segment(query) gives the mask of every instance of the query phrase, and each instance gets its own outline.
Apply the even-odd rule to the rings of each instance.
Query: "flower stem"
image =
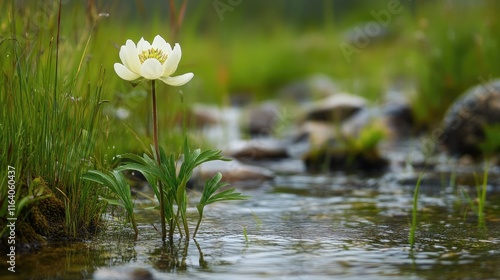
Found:
[[[193,235],[193,239],[194,239],[201,223],[203,216],[203,204],[200,212],[199,210],[199,217],[195,230]]]
[[[159,166],[161,166],[161,159],[159,146],[158,141],[158,129],[157,112],[156,97],[155,84],[155,80],[152,80],[151,83],[152,98],[153,106],[153,138],[156,155],[157,161]],[[159,195],[160,205],[160,214],[161,222],[162,240],[165,241],[166,237],[166,228],[164,202],[164,197],[163,186],[160,180],[158,180]]]

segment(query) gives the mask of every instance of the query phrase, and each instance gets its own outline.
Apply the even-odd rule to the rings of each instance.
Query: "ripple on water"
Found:
[[[407,245],[414,186],[401,184],[394,175],[375,178],[337,174],[325,176],[297,175],[277,176],[272,184],[243,192],[252,196],[251,200],[208,205],[196,241],[186,243],[177,235],[173,246],[163,244],[154,225],[159,228],[156,213],[149,210],[138,210],[140,232],[138,241],[134,242],[131,230],[110,214],[106,231],[97,239],[77,244],[48,247],[36,253],[19,258],[18,267],[23,269],[16,277],[27,278],[91,278],[95,270],[106,271],[125,277],[138,268],[151,272],[155,279],[358,279],[427,279],[442,275],[447,278],[465,279],[500,278],[500,272],[497,268],[500,261],[500,223],[497,218],[500,214],[500,194],[494,187],[488,190],[484,229],[478,228],[477,217],[458,189],[426,186],[421,189],[415,247],[412,251]],[[196,217],[194,205],[189,205],[190,223],[194,225]],[[470,188],[469,196],[475,195],[475,188]],[[2,279],[6,279],[1,271]]]

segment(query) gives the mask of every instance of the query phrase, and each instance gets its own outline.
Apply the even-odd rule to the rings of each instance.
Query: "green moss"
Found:
[[[30,204],[23,208],[16,223],[16,245],[23,247],[31,248],[42,245],[51,240],[67,239],[68,235],[66,230],[65,209],[64,203],[54,195],[44,180],[40,178],[33,179],[35,188],[30,188],[33,192],[37,192],[36,197],[47,197]],[[24,184],[20,188],[21,197],[28,195],[33,195]],[[0,226],[3,228],[6,222],[2,219]],[[4,236],[3,236],[1,244],[7,244]]]
[[[42,186],[44,186],[42,195],[48,197],[35,203],[25,211],[28,213],[27,220],[31,226],[35,229],[35,232],[49,239],[59,237],[66,237],[65,228],[65,207],[63,202],[53,194],[51,190],[47,187],[46,182],[42,181]]]
[[[331,139],[325,143],[318,147],[313,148],[309,153],[305,155],[304,160],[308,171],[345,170],[363,170],[368,171],[384,169],[388,164],[387,160],[381,157],[378,151],[378,143],[385,138],[385,130],[376,123],[371,123],[360,131],[355,135],[345,135],[336,139]]]

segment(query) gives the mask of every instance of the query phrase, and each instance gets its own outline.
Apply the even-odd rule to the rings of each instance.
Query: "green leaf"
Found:
[[[228,186],[229,184],[219,181],[222,179],[222,175],[219,171],[217,174],[205,183],[204,189],[199,203],[196,206],[199,216],[198,220],[197,225],[194,232],[193,237],[195,237],[201,223],[203,217],[204,207],[210,204],[221,201],[238,200],[245,200],[251,197],[245,196],[240,193],[235,193],[235,188],[230,189],[226,190],[216,193],[220,188]]]
[[[91,181],[99,184],[104,185],[111,189],[114,193],[118,192],[118,187],[110,176],[101,172],[94,170],[89,170],[87,173],[82,176],[82,179]]]
[[[113,199],[103,198],[103,200],[104,200],[109,204],[113,205],[120,206],[123,208],[123,204],[118,200],[117,199]]]
[[[16,203],[16,217],[19,217],[19,215],[24,207],[25,207],[40,200],[42,200],[52,196],[50,193],[49,195],[41,196],[37,197],[27,196],[21,198],[19,202],[20,203]]]
[[[134,228],[137,233],[137,227],[135,222],[133,209],[134,207],[134,202],[131,195],[130,186],[127,181],[121,170],[118,169],[110,171],[111,175],[95,170],[91,170],[82,176],[82,179],[86,180],[103,185],[109,188],[114,195],[117,197],[113,199],[109,198],[102,198],[111,204],[119,206],[125,209],[127,213],[127,218]]]

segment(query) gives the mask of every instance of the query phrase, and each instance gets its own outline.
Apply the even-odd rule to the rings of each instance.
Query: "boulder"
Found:
[[[382,121],[388,133],[387,136],[391,139],[399,140],[407,138],[412,135],[413,131],[414,123],[413,115],[411,107],[406,103],[387,103],[382,109]]]
[[[280,115],[278,104],[274,102],[267,102],[251,108],[249,109],[247,120],[244,126],[245,128],[251,136],[269,136],[274,134],[276,125],[279,121]]]
[[[243,163],[233,158],[231,161],[214,161],[206,162],[195,168],[191,182],[195,186],[201,186],[218,172],[222,173],[222,181],[230,183],[253,182],[251,183],[268,181],[274,178],[274,173],[268,169]]]
[[[368,150],[352,150],[341,143],[332,141],[327,145],[312,150],[304,156],[303,160],[307,170],[311,172],[338,171],[362,171],[366,172],[381,171],[388,167],[389,163],[386,159],[381,156],[376,147]]]
[[[376,126],[385,132],[385,135],[388,139],[395,140],[405,139],[411,135],[413,126],[413,122],[411,110],[407,104],[397,103],[388,103],[381,108],[377,107],[367,107],[360,110],[355,113],[349,118],[342,123],[341,128],[343,135],[352,137],[356,137],[365,128],[369,126]]]
[[[495,125],[500,123],[500,78],[489,83],[477,85],[469,89],[451,105],[444,117],[442,124],[442,131],[435,131],[434,136],[438,142],[443,144],[451,154],[458,155],[468,154],[472,156],[478,156],[482,154],[479,144],[485,140],[485,126]]]
[[[333,122],[341,122],[351,116],[356,112],[366,106],[367,102],[364,98],[350,94],[344,93],[338,93],[317,101],[307,110],[306,115],[306,120],[322,121]]]
[[[361,131],[357,131],[361,135],[344,135],[340,127],[324,122],[313,122],[309,121],[304,123],[295,135],[288,141],[287,148],[288,154],[292,157],[302,159],[307,170],[311,172],[333,171],[344,170],[360,170],[365,171],[382,170],[388,166],[387,160],[380,156],[376,145],[381,137],[380,135],[374,135],[375,143],[368,141],[356,141],[365,137]],[[372,133],[377,133],[374,129]]]
[[[293,158],[302,158],[306,153],[310,151],[311,147],[317,147],[325,145],[329,140],[336,137],[335,129],[334,125],[325,122],[311,121],[306,121],[292,133],[292,135],[286,140],[287,144],[285,146],[288,155]]]
[[[208,125],[213,125],[218,124],[222,121],[223,117],[223,112],[219,107],[201,104],[194,104],[191,109],[189,118],[191,118],[190,123],[192,123],[198,127],[202,127]]]
[[[256,138],[249,140],[236,140],[229,143],[225,149],[223,149],[223,154],[231,157],[238,158],[243,158],[253,160],[275,158],[283,158],[288,157],[284,141],[271,138]]]

